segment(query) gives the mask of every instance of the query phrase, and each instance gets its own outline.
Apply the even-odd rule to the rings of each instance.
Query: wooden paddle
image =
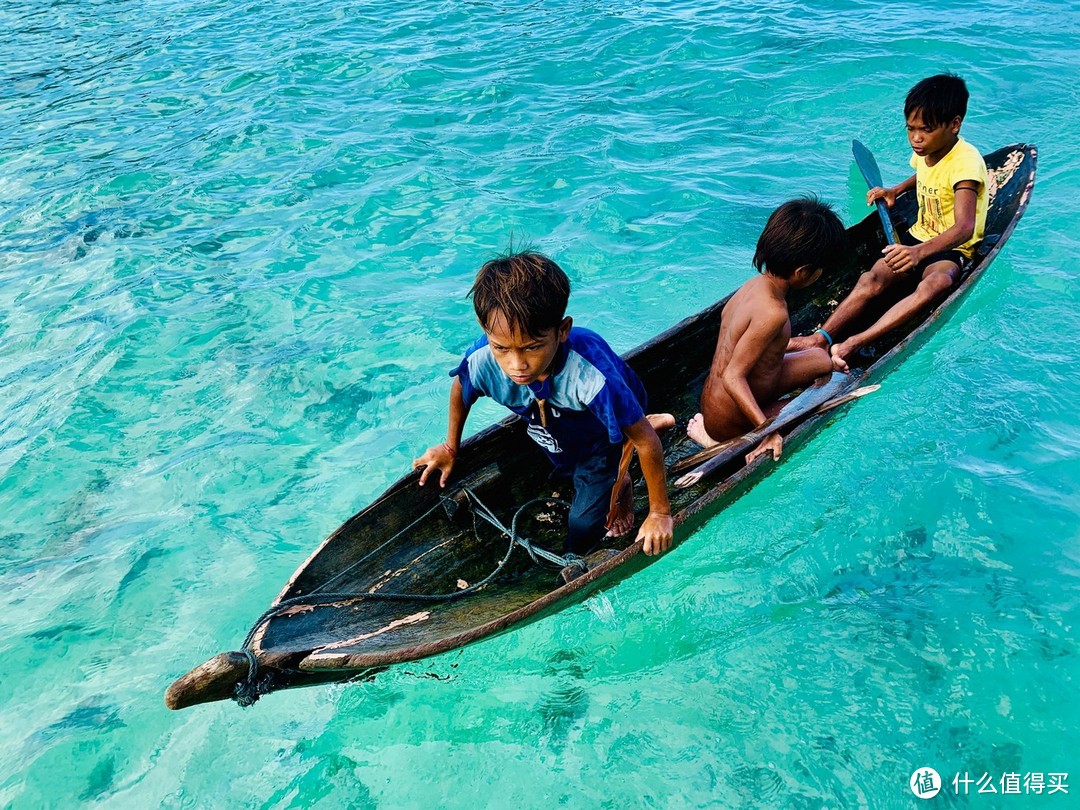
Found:
[[[834,371],[828,379],[819,384],[809,386],[796,397],[786,402],[776,415],[759,428],[745,434],[706,448],[675,463],[671,469],[672,474],[697,466],[721,453],[736,447],[743,448],[749,442],[757,443],[753,438],[759,434],[763,437],[776,430],[778,422],[782,426],[788,424],[792,419],[804,415],[842,395],[854,386],[855,380],[849,375]]]
[[[852,151],[856,162],[869,188],[883,187],[880,170],[874,157],[868,148],[855,138],[852,142]],[[886,240],[891,244],[898,244],[899,240],[888,212],[888,208],[883,199],[874,201],[882,223]]]
[[[877,390],[881,386],[875,385],[853,388],[857,381],[849,375],[835,372],[827,383],[808,388],[790,402],[771,420],[761,427],[737,438],[704,450],[675,465],[672,472],[676,472],[703,458],[707,459],[674,482],[675,488],[684,488],[694,485],[707,475],[734,459],[748,453],[769,435],[797,421],[822,413]]]

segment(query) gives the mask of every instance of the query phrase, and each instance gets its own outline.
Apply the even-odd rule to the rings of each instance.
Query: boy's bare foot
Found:
[[[850,369],[846,358],[851,354],[859,350],[861,346],[854,337],[840,343],[835,344],[830,351],[833,367],[837,371],[848,373]]]
[[[787,345],[786,352],[800,351],[815,348],[828,349],[828,344],[821,332],[815,331],[808,335],[794,337],[790,339]]]
[[[633,484],[629,474],[625,474],[620,482],[614,510],[614,514],[606,537],[621,537],[630,532],[634,527],[635,521],[633,497]]]
[[[704,448],[708,448],[717,445],[718,442],[710,437],[704,428],[703,417],[701,413],[697,413],[690,420],[687,427],[687,436]]]

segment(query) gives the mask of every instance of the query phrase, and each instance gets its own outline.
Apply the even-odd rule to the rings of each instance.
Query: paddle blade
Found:
[[[699,482],[704,477],[705,472],[699,470],[687,474],[677,479],[674,483],[675,488],[681,489],[690,487]]]
[[[861,387],[849,393],[845,394],[827,402],[818,408],[814,415],[826,412],[854,400],[880,389],[880,384],[878,384]]]
[[[826,382],[812,385],[786,404],[770,422],[757,431],[753,431],[723,444],[714,455],[674,482],[675,488],[681,489],[695,485],[708,475],[738,456],[749,452],[760,443],[765,436],[829,408],[876,390],[878,386],[869,386],[859,389],[854,389],[856,377],[835,371]]]
[[[869,188],[882,187],[883,183],[879,167],[874,157],[868,148],[855,138],[852,142],[852,152],[856,162]],[[875,203],[878,214],[881,221],[886,239],[890,244],[898,244],[899,241],[884,201],[879,199]]]
[[[871,188],[883,185],[881,174],[875,158],[867,147],[856,139],[852,141],[852,152],[859,168],[869,188]]]
[[[708,460],[738,443],[744,440],[741,436],[717,444],[699,451],[676,462],[672,466],[670,470],[670,474],[676,474],[697,466],[703,462]]]
[[[761,440],[764,434],[759,432],[752,432],[726,443],[712,456],[688,473],[680,477],[674,482],[674,486],[681,489],[694,485],[704,477],[740,455],[747,453]]]

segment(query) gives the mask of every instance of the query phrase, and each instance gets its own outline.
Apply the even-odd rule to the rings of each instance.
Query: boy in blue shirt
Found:
[[[609,534],[616,537],[631,530],[634,518],[629,476],[616,482],[624,437],[636,448],[648,489],[650,511],[637,536],[646,554],[657,554],[670,548],[673,527],[668,499],[662,446],[651,421],[644,413],[646,394],[638,377],[598,334],[575,326],[565,313],[570,291],[569,279],[555,262],[537,253],[520,253],[489,261],[480,269],[470,293],[484,335],[471,346],[455,371],[450,395],[448,440],[430,448],[413,465],[424,468],[419,481],[422,486],[435,471],[444,487],[455,462],[469,410],[478,397],[488,395],[523,418],[530,436],[541,446],[558,471],[572,475],[575,491],[570,511],[566,551],[586,554],[603,538],[610,503],[617,503]],[[656,424],[671,425],[675,420],[665,414]]]
[[[820,328],[810,335],[792,339],[788,350],[829,347],[836,369],[848,371],[847,357],[932,306],[958,283],[984,232],[988,200],[986,166],[978,150],[959,135],[969,96],[964,80],[953,74],[940,74],[920,81],[907,94],[904,111],[908,137],[913,153],[909,162],[916,173],[892,189],[872,188],[866,197],[869,205],[882,198],[890,208],[899,194],[915,188],[918,200],[918,221],[900,237],[901,244],[885,246],[882,258],[860,277],[854,289]],[[896,283],[904,280],[917,286],[868,328],[834,345],[874,299]]]

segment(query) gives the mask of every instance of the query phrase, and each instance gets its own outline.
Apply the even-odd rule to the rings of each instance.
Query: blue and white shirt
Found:
[[[515,384],[499,367],[485,334],[470,347],[461,363],[449,374],[460,379],[464,403],[471,405],[481,396],[489,396],[526,420],[528,433],[544,450],[557,467],[570,467],[623,440],[623,429],[639,421],[644,415],[646,394],[640,379],[598,334],[586,329],[574,327],[565,342],[560,345],[546,380],[524,385]],[[545,400],[546,428],[542,422],[537,400]]]

